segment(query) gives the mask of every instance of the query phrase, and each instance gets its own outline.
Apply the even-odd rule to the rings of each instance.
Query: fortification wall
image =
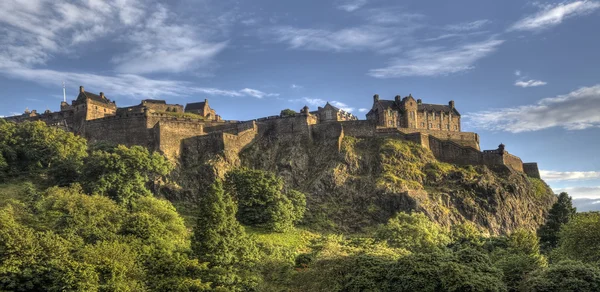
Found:
[[[505,152],[503,155],[503,164],[512,168],[517,171],[524,172],[522,160],[518,157],[514,155]]]
[[[297,114],[299,115],[288,117],[272,116],[255,120],[259,128],[259,132],[262,134],[276,135],[285,134],[306,135],[307,137],[311,137],[311,125],[315,125],[317,122],[317,118],[313,115],[308,116],[301,114]]]
[[[233,153],[237,154],[242,151],[242,149],[252,142],[255,138],[259,130],[255,127],[240,131],[238,134],[223,133],[222,139],[223,139],[224,150],[227,156],[229,153]]]
[[[172,160],[176,159],[180,154],[182,140],[192,137],[204,135],[203,125],[195,122],[180,121],[174,120],[160,120],[155,127],[155,137],[158,137],[158,149],[168,158]]]
[[[464,146],[457,143],[451,140],[442,140],[438,138],[433,136],[429,136],[429,148],[437,159],[444,162],[459,164],[464,165],[477,165],[482,164],[482,153],[478,150],[474,148],[468,146]]]
[[[412,133],[420,132],[437,138],[441,140],[450,140],[456,143],[461,145],[471,147],[480,150],[479,141],[479,137],[477,133],[471,132],[442,131],[436,130],[419,129],[407,128],[399,128],[399,130],[407,134]]]
[[[344,130],[344,134],[348,136],[359,137],[371,137],[375,136],[376,130],[376,125],[374,121],[368,120],[359,120],[357,121],[348,121],[340,122]]]
[[[129,146],[138,145],[146,147],[151,150],[155,150],[157,146],[153,129],[147,129],[146,124],[147,120],[145,114],[133,114],[126,116],[112,116],[85,122],[83,136],[91,142],[98,142],[102,141]]]
[[[541,176],[538,168],[538,164],[536,163],[523,163],[523,169],[524,171],[529,177],[534,178],[541,179]]]

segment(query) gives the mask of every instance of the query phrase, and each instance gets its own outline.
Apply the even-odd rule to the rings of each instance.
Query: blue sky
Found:
[[[438,1],[324,0],[196,1],[89,0],[83,1],[5,0],[0,2],[0,115],[7,116],[23,112],[24,108],[57,111],[62,97],[62,82],[66,81],[68,100],[75,98],[79,84],[92,92],[103,92],[120,106],[136,104],[142,99],[153,98],[181,104],[208,99],[213,107],[226,119],[242,120],[278,114],[284,108],[300,109],[304,104],[314,109],[327,101],[353,112],[363,120],[375,93],[385,98],[411,94],[427,103],[446,103],[452,99],[463,116],[463,130],[480,133],[483,149],[495,149],[500,142],[526,162],[537,161],[547,182],[557,191],[567,191],[575,198],[600,198],[600,61],[599,55],[600,1]]]

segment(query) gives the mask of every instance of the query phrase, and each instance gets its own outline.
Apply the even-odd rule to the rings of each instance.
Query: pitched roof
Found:
[[[96,94],[85,91],[82,92],[81,91],[77,99],[79,100],[82,99],[88,98],[95,101],[108,104],[111,104],[111,102],[106,96],[103,98],[100,96]]]
[[[441,112],[452,113],[456,115],[460,116],[460,114],[456,109],[456,108],[453,109],[446,105],[428,104],[419,104],[418,107],[418,111],[430,111]]]
[[[166,104],[166,101],[164,100],[158,100],[150,99],[146,99],[141,101],[143,102],[157,104]]]
[[[203,110],[206,102],[198,102],[194,103],[190,103],[186,104],[185,109],[185,111],[194,110]]]

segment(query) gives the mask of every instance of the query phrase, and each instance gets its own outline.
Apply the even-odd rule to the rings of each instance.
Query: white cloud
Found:
[[[342,102],[336,101],[331,101],[330,104],[343,110],[347,112],[351,112],[354,111],[354,108],[349,106],[346,104]]]
[[[344,10],[348,12],[352,12],[357,10],[367,4],[368,0],[346,0],[337,6],[338,9]]]
[[[533,87],[542,86],[547,84],[548,83],[543,81],[537,80],[529,80],[527,81],[517,80],[514,85],[517,86],[525,88],[528,87]]]
[[[583,180],[600,179],[600,171],[585,171],[567,172],[553,171],[545,170],[541,170],[540,173],[543,179],[547,181],[560,181],[579,180]]]
[[[295,89],[302,89],[303,87],[303,86],[295,84],[292,84],[290,87],[290,88]]]
[[[488,24],[492,21],[486,20],[488,19],[484,19],[482,20],[478,20],[470,22],[466,22],[457,24],[446,25],[444,28],[447,30],[460,32],[463,31],[469,31],[476,30],[481,28],[487,24]]]
[[[266,93],[258,90],[247,88],[245,88],[241,90],[240,89],[240,93],[258,98],[268,97],[275,96],[279,96],[279,94],[273,93]]]
[[[597,186],[593,187],[575,187],[561,188],[557,188],[553,189],[555,193],[567,192],[572,198],[577,199],[585,198],[592,199],[599,199],[600,197],[600,186]]]
[[[358,51],[380,51],[389,47],[395,40],[387,29],[375,26],[362,26],[337,30],[317,29],[305,29],[286,26],[273,28],[267,31],[266,34],[273,37],[272,41],[279,43],[285,43],[292,49],[297,49],[319,51],[347,52]]]
[[[514,133],[541,130],[556,127],[560,127],[569,130],[580,130],[600,126],[600,116],[598,113],[600,110],[600,85],[596,85],[591,87],[584,87],[564,95],[560,95],[556,97],[542,99],[535,104],[509,108],[504,108],[467,114],[462,117],[466,118],[470,126],[482,129],[512,132]]]
[[[492,53],[505,41],[502,40],[490,39],[485,41],[465,44],[454,48],[428,47],[418,48],[407,52],[406,56],[392,60],[387,67],[370,70],[368,75],[378,78],[387,78],[411,76],[434,76],[451,74],[469,70],[474,68],[474,63]]]
[[[532,15],[526,17],[513,24],[509,30],[518,31],[540,31],[561,24],[566,19],[577,16],[589,14],[599,8],[600,8],[600,3],[595,1],[589,1],[585,0],[583,1],[576,1],[569,3],[562,3],[555,5],[550,5],[546,6],[540,11]]]
[[[20,68],[4,68],[0,73],[8,77],[30,81],[45,85],[57,85],[64,81],[68,84],[80,84],[86,86],[86,89],[92,91],[104,91],[108,97],[126,97],[135,99],[154,98],[169,96],[185,97],[197,94],[204,94],[216,96],[241,97],[248,96],[260,98],[267,96],[276,96],[279,94],[271,93],[265,93],[258,90],[247,88],[239,90],[226,90],[215,88],[195,86],[187,82],[172,80],[164,80],[152,79],[132,74],[118,74],[114,76],[100,75],[87,73],[67,72],[45,69],[34,69],[22,67]]]
[[[370,109],[364,108],[359,108],[358,111],[361,112],[365,112],[369,110]]]
[[[521,71],[520,70],[516,70],[514,74],[516,75],[514,76],[521,76]]]

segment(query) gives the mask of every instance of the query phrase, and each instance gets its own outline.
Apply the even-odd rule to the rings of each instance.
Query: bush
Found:
[[[386,241],[391,247],[402,248],[412,251],[429,251],[439,249],[444,247],[450,242],[450,238],[445,230],[434,222],[421,213],[408,214],[401,212],[389,220],[387,224],[379,226],[376,234],[376,238]]]

